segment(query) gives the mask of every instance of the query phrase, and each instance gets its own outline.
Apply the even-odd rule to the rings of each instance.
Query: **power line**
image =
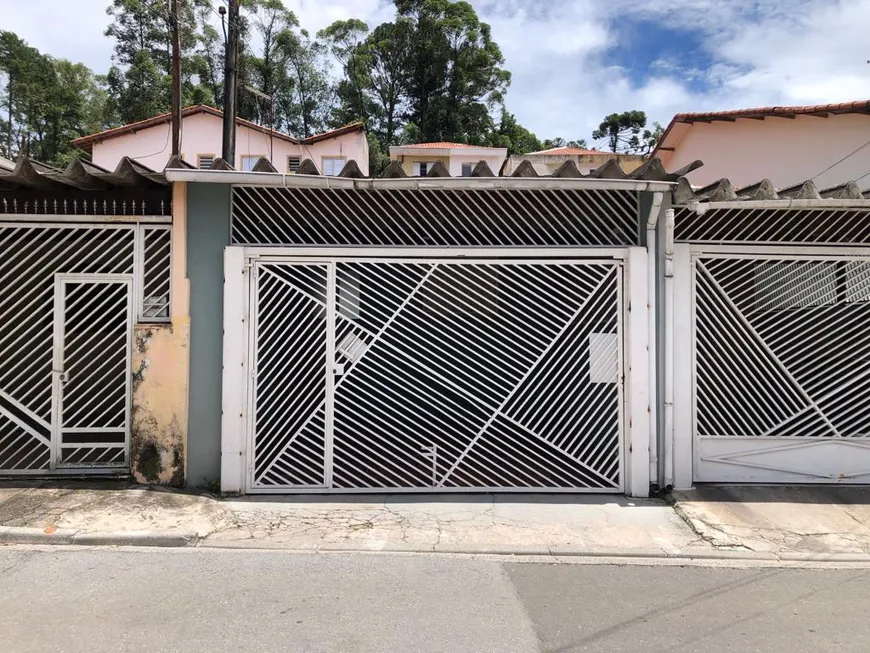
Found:
[[[869,140],[863,144],[853,151],[843,157],[834,163],[830,165],[819,173],[812,177],[811,180],[813,181],[836,166],[848,159],[852,156],[856,154],[863,149],[870,145],[870,140]]]

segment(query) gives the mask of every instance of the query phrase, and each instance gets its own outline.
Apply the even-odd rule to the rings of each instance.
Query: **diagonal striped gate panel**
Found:
[[[696,260],[696,358],[697,433],[701,436],[730,436],[772,438],[870,438],[870,412],[866,409],[870,388],[870,260],[824,260],[734,257],[709,257]]]
[[[267,486],[322,486],[324,482],[324,457],[325,429],[323,417],[326,392],[326,301],[327,265],[265,265],[258,268],[255,307],[257,335],[253,350],[256,362],[255,387],[255,414],[256,434],[253,450],[255,483]]]
[[[91,466],[108,467],[127,465],[127,441],[129,429],[129,389],[127,383],[130,356],[131,284],[127,281],[91,281],[63,280],[61,284],[62,310],[61,333],[57,341],[57,355],[63,371],[60,383],[59,406],[60,436],[58,465],[77,467]]]
[[[254,351],[256,363],[253,488],[330,487],[338,489],[557,489],[618,491],[621,487],[621,266],[615,262],[339,262],[321,266],[292,263],[265,263],[258,265],[255,306],[257,324]]]
[[[17,226],[0,226],[0,284],[5,289],[0,301],[0,472],[48,471],[51,461],[53,324],[55,283],[55,273],[130,274],[134,273],[135,231],[129,228],[37,227]]]

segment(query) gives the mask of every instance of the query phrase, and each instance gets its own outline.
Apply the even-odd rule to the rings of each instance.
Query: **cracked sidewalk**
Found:
[[[785,554],[826,555],[870,555],[870,487],[796,486],[788,487],[700,486],[693,491],[673,493],[672,499],[676,511],[696,533],[717,550]]]
[[[784,560],[791,556],[862,556],[870,562],[870,488],[773,488],[703,487],[688,493],[675,493],[671,505],[662,501],[598,495],[496,494],[452,495],[319,495],[229,498],[120,483],[22,483],[0,485],[0,543],[75,543],[282,549],[302,551],[370,551],[482,553],[676,558],[753,557]]]
[[[664,501],[635,500],[614,496],[576,495],[388,495],[247,497],[224,499],[210,495],[186,493],[117,483],[21,484],[0,486],[0,530],[8,535],[15,529],[33,531],[37,535],[63,532],[71,538],[112,534],[158,533],[165,537],[183,533],[186,542],[202,546],[304,550],[336,550],[507,553],[557,555],[581,554],[666,557],[712,547],[692,532]]]

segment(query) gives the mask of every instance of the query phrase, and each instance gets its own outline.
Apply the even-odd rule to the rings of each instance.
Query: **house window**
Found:
[[[343,168],[345,163],[345,159],[341,157],[322,157],[322,171],[324,176],[338,176]]]
[[[254,167],[260,158],[266,158],[262,155],[242,155],[240,158],[241,165],[240,166],[240,170],[245,171],[252,171]]]
[[[210,169],[212,166],[216,157],[214,154],[197,154],[197,167],[200,169]]]
[[[470,163],[462,163],[461,173],[463,177],[471,177],[472,175],[473,165]]]
[[[427,175],[429,168],[429,162],[416,162],[413,164],[414,170],[414,176],[423,177]]]
[[[297,156],[288,156],[287,161],[287,168],[288,172],[293,173],[297,172],[301,164],[301,157]]]

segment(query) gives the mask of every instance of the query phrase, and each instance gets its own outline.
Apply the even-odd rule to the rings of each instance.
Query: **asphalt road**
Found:
[[[819,570],[617,566],[504,562],[443,556],[311,555],[267,551],[67,549],[0,548],[0,649],[3,653],[202,652],[463,652],[704,652],[867,652],[870,639],[870,570]]]

